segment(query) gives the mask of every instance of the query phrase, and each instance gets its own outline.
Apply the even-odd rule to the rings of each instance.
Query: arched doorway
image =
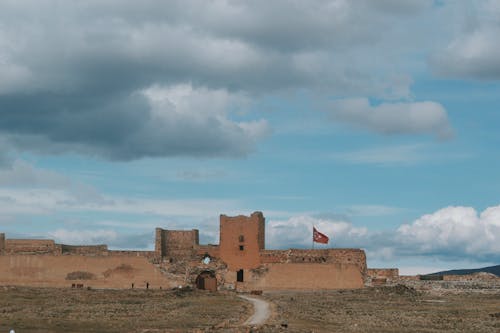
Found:
[[[195,283],[197,288],[202,290],[217,291],[217,280],[214,272],[210,271],[202,271],[197,277]]]

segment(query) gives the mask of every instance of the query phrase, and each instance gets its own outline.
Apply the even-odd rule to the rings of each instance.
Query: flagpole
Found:
[[[313,227],[313,233],[311,238],[312,240],[312,248],[314,251],[314,225],[312,225]]]

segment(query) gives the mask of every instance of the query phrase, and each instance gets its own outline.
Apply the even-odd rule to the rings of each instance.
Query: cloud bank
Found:
[[[500,47],[497,41],[500,33],[500,1],[496,0],[487,0],[485,1],[479,1],[477,7],[468,8],[467,15],[458,26],[458,28],[453,39],[431,57],[430,62],[435,72],[441,75],[449,77],[485,80],[496,80],[500,79]]]
[[[241,118],[235,110],[267,96],[304,90],[319,99],[335,96],[374,96],[382,99],[399,100],[411,97],[411,64],[406,55],[426,49],[428,45],[415,45],[397,32],[410,29],[418,41],[426,41],[416,19],[432,12],[433,1],[349,1],[339,0],[298,2],[268,1],[170,1],[164,4],[153,1],[88,1],[78,4],[53,0],[34,1],[1,1],[0,8],[0,136],[12,148],[43,153],[73,152],[115,160],[129,160],[148,157],[189,156],[245,156],[270,132],[266,121],[249,115]],[[375,108],[367,107],[337,114],[337,118],[380,133],[428,133],[440,136],[447,134],[446,112],[438,102],[423,102],[404,105],[385,105]],[[416,124],[408,125],[406,120],[415,120]],[[402,47],[391,47],[396,43]]]
[[[422,216],[411,223],[402,225],[395,230],[384,232],[371,231],[364,227],[358,227],[347,221],[340,219],[319,218],[312,216],[296,216],[286,220],[272,220],[268,222],[266,233],[266,246],[270,248],[285,248],[292,247],[311,248],[312,226],[316,226],[321,231],[331,237],[331,245],[338,247],[360,247],[366,249],[370,259],[390,261],[396,258],[430,258],[456,261],[466,259],[474,260],[480,262],[498,262],[500,258],[500,206],[489,207],[479,214],[474,208],[457,206],[443,208],[433,213]]]

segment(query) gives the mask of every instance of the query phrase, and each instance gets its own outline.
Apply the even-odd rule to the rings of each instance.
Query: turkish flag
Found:
[[[328,236],[320,232],[314,227],[313,228],[313,241],[319,243],[327,244],[329,240]]]

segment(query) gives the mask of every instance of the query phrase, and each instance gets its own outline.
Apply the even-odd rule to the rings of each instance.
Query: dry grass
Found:
[[[436,295],[426,292],[418,292],[413,289],[402,286],[391,287],[371,288],[366,289],[324,292],[278,293],[267,294],[266,298],[276,305],[276,317],[267,327],[262,328],[261,332],[277,332],[282,331],[278,327],[282,324],[288,324],[287,332],[500,332],[500,290],[486,293],[469,291]]]
[[[7,332],[12,326],[18,332],[28,333],[51,332],[140,332],[144,333],[187,332],[249,332],[250,328],[238,326],[253,312],[249,304],[231,294],[211,293],[197,291],[163,290],[89,290],[34,288],[0,288],[0,332]],[[500,288],[486,289],[474,289],[417,291],[410,287],[396,286],[322,292],[286,292],[264,293],[263,297],[273,303],[274,316],[265,326],[250,330],[254,332],[397,332],[500,332]]]
[[[0,287],[0,332],[8,332],[12,327],[18,332],[28,333],[43,332],[98,332],[102,333],[113,332],[164,332],[166,328],[179,332],[191,331],[201,328],[209,328],[222,322],[234,325],[252,313],[247,303],[233,295],[195,291],[184,292],[167,290],[87,290],[43,288]]]

